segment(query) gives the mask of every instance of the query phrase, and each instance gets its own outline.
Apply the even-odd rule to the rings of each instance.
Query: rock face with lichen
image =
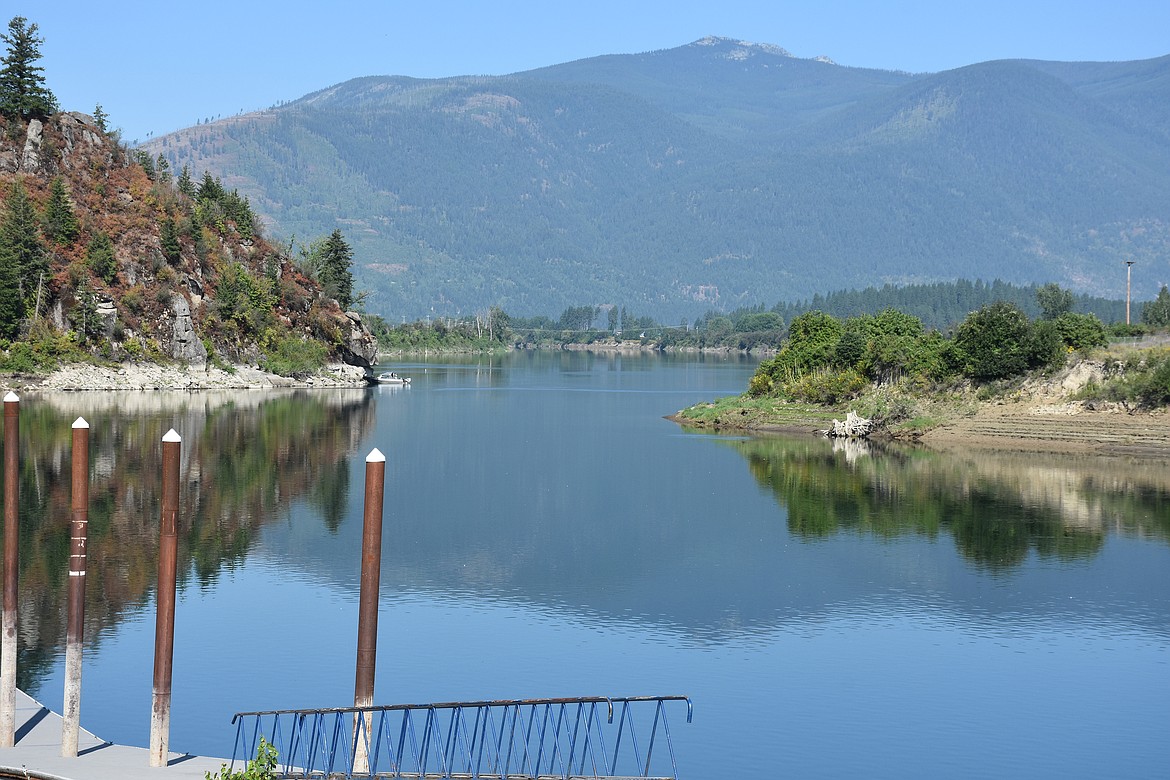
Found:
[[[217,180],[191,172],[192,186],[180,188],[176,173],[163,161],[125,147],[86,114],[63,111],[44,120],[0,120],[0,212],[16,185],[24,189],[39,215],[44,215],[54,180],[62,180],[79,229],[76,239],[55,241],[47,234],[40,236],[49,270],[24,288],[38,288],[35,296],[26,295],[28,312],[22,333],[37,327],[72,332],[80,347],[108,360],[131,361],[154,355],[190,364],[204,364],[212,355],[228,363],[261,364],[270,350],[290,350],[289,340],[323,343],[328,360],[368,369],[376,357],[376,341],[357,313],[343,311],[283,249],[267,241],[246,200]]]

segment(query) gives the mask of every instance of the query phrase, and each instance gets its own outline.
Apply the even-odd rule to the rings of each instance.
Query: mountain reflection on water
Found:
[[[977,567],[992,572],[1009,570],[1025,562],[1030,552],[1066,560],[1091,557],[1100,550],[1109,531],[1170,541],[1170,474],[1161,460],[1097,456],[1039,456],[1033,453],[957,454],[855,441],[777,438],[729,442],[748,462],[752,475],[786,510],[789,531],[804,540],[850,531],[890,538],[912,533],[932,537],[949,534],[964,557]]]
[[[293,499],[304,498],[319,511],[327,526],[337,527],[348,501],[349,457],[372,421],[374,408],[364,390],[292,391],[173,393],[116,392],[25,396],[21,402],[19,499],[20,537],[20,628],[17,686],[29,691],[65,643],[68,559],[70,554],[72,423],[81,415],[90,425],[90,498],[87,535],[88,569],[85,612],[87,641],[100,641],[101,633],[142,608],[151,600],[157,579],[162,437],[172,427],[182,436],[178,530],[178,573],[180,585],[210,586],[221,572],[243,562],[260,526],[286,513]]]

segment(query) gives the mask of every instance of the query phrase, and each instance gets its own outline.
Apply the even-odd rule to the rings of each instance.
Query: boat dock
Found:
[[[117,745],[101,739],[84,729],[80,729],[77,757],[62,757],[61,752],[63,718],[22,691],[17,690],[15,747],[0,748],[0,778],[31,778],[35,780],[204,780],[205,773],[210,772],[214,775],[227,760],[171,753],[166,767],[150,767],[148,748]]]

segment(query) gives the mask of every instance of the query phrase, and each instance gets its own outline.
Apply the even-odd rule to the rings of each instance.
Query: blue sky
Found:
[[[463,2],[455,0],[339,0],[331,4],[301,1],[102,2],[5,0],[4,22],[18,14],[39,25],[46,81],[64,109],[91,112],[99,102],[127,141],[143,140],[211,118],[260,109],[354,77],[373,75],[441,76],[508,73],[592,56],[673,48],[712,34],[779,45],[800,57],[828,56],[843,65],[913,71],[939,71],[993,59],[1130,60],[1170,55],[1170,3],[1165,0],[1013,0],[985,0],[962,4],[933,0],[893,0],[889,2],[789,0],[674,2],[518,0]]]

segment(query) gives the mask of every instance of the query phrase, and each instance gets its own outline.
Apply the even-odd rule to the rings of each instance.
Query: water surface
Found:
[[[1164,728],[1170,720],[1170,479],[1166,461],[1077,456],[943,455],[912,449],[845,448],[814,438],[725,437],[685,431],[662,417],[693,403],[742,391],[754,364],[738,360],[522,352],[501,359],[395,365],[415,380],[409,388],[284,393],[71,395],[24,399],[21,436],[29,454],[22,475],[22,687],[60,709],[69,506],[69,425],[80,413],[90,420],[94,478],[82,723],[103,738],[145,746],[149,735],[158,511],[158,441],[172,425],[184,436],[182,519],[171,747],[216,756],[231,750],[231,713],[244,710],[347,705],[353,690],[364,457],[375,446],[388,456],[376,699],[383,703],[590,695],[686,694],[694,700],[693,724],[678,710],[670,723],[682,776],[697,778],[765,773],[795,776],[1160,776],[1170,764]]]

